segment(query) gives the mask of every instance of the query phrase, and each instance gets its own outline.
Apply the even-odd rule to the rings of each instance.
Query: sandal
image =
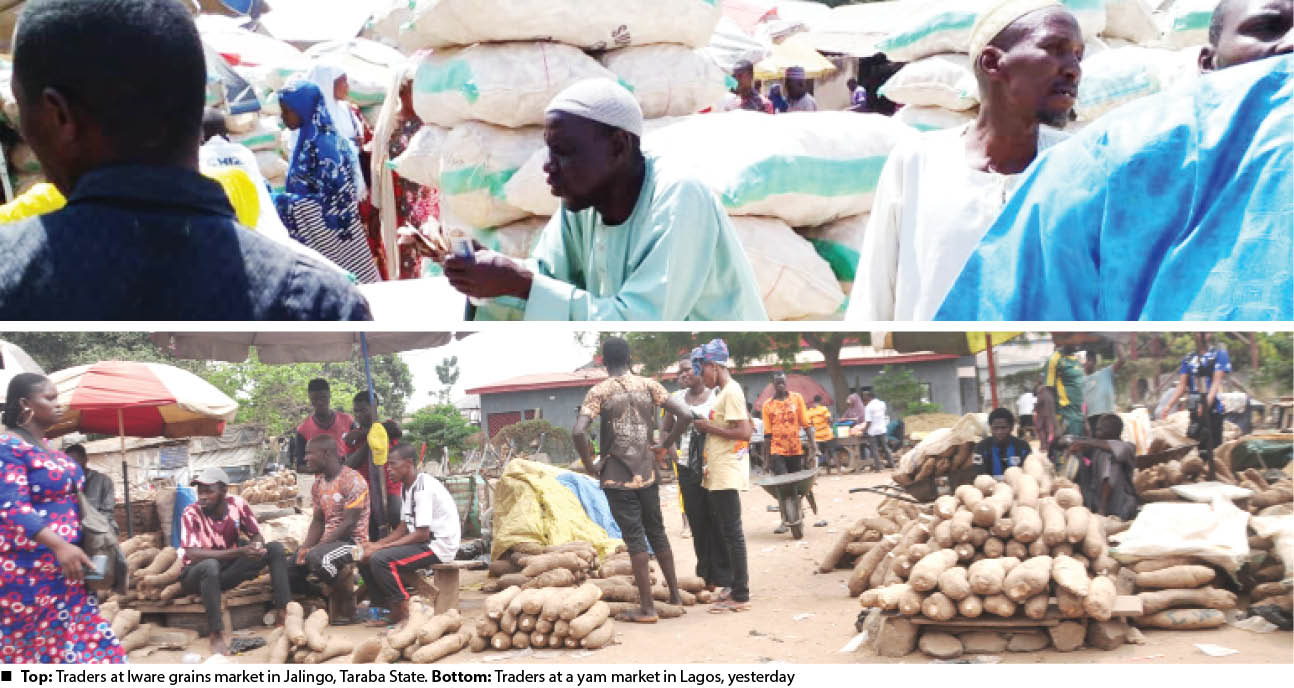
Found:
[[[731,588],[727,587],[723,587],[718,593],[716,598],[716,602],[721,602],[726,601],[731,599]]]
[[[747,611],[751,609],[751,604],[749,601],[741,602],[729,599],[712,605],[708,611],[712,613],[738,612]]]
[[[654,624],[658,622],[659,616],[654,616],[648,617],[640,615],[640,612],[622,612],[613,617],[618,621],[625,623]]]

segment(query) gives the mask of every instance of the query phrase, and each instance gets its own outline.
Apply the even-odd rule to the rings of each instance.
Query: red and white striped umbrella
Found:
[[[57,388],[64,415],[48,434],[49,438],[75,431],[135,437],[164,437],[219,436],[227,423],[235,418],[238,406],[236,402],[207,381],[183,369],[159,363],[109,361],[62,370],[49,376]]]

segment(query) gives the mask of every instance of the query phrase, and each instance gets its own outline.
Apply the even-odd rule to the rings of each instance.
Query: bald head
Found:
[[[1213,13],[1209,29],[1209,44],[1201,49],[1199,64],[1201,71],[1209,72],[1281,54],[1290,54],[1294,49],[1294,0],[1222,0]]]

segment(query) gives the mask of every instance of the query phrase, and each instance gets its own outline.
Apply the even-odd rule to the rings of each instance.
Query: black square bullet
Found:
[[[12,672],[9,670],[0,671],[0,680],[7,681],[12,681]]]

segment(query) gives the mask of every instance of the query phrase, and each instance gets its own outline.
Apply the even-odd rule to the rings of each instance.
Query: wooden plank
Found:
[[[431,568],[434,570],[446,570],[450,569],[465,570],[484,570],[488,568],[488,563],[478,560],[469,560],[465,561],[457,561],[433,564]]]
[[[205,606],[200,603],[166,604],[151,602],[146,602],[139,604],[135,604],[130,607],[142,613],[159,613],[163,614],[172,613],[205,613]],[[222,599],[222,609],[266,602],[272,599],[271,593],[265,592],[258,594],[239,597]]]
[[[1116,597],[1112,610],[1113,616],[1142,616],[1144,613],[1144,606],[1142,601],[1137,595],[1121,595]]]
[[[1050,617],[1039,620],[1022,617],[1003,618],[999,617],[987,618],[981,617],[972,619],[964,618],[957,618],[947,621],[939,621],[917,616],[919,617],[908,617],[915,625],[925,625],[945,627],[964,627],[968,629],[1038,627],[1055,626],[1062,620],[1058,617]]]

